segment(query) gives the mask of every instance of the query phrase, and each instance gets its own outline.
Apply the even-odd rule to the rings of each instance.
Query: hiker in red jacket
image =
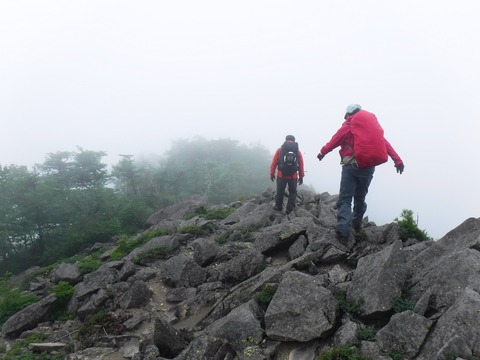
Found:
[[[337,205],[337,218],[336,233],[343,242],[350,237],[352,226],[355,231],[360,231],[362,227],[362,220],[367,208],[365,200],[375,170],[375,166],[361,168],[355,160],[354,145],[354,136],[352,133],[351,121],[356,113],[363,112],[357,116],[367,117],[372,117],[376,120],[375,115],[362,110],[361,106],[357,104],[353,104],[348,106],[344,117],[345,121],[340,128],[326,145],[322,147],[317,157],[321,161],[325,155],[340,146],[340,153],[342,169],[339,197]],[[387,140],[383,138],[385,148],[383,149],[394,162],[394,165],[398,173],[402,174],[404,170],[404,165],[402,160]],[[383,162],[389,159],[385,154],[385,160],[381,161]],[[352,212],[352,197],[353,199],[353,215]],[[383,130],[381,130],[381,136],[383,137]]]
[[[270,168],[270,176],[272,183],[275,179],[275,171],[277,168],[277,176],[275,202],[274,210],[282,211],[283,205],[283,201],[286,187],[288,184],[288,201],[286,207],[286,214],[290,213],[294,208],[297,195],[297,180],[299,185],[303,184],[304,170],[304,163],[302,153],[298,150],[298,145],[293,135],[287,135],[284,144],[276,150]]]

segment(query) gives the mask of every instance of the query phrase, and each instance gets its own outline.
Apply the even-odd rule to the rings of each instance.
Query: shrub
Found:
[[[415,306],[415,301],[411,300],[409,297],[409,293],[405,291],[402,291],[402,295],[395,299],[394,304],[394,309],[395,313],[400,313],[407,310],[413,310]]]
[[[263,286],[261,291],[257,292],[255,296],[258,301],[262,307],[267,308],[277,290],[278,286],[276,284],[268,283]]]
[[[376,333],[374,328],[370,326],[368,326],[358,330],[357,335],[358,340],[363,341],[375,341],[376,339]]]
[[[83,275],[96,271],[101,266],[101,262],[98,259],[98,255],[89,255],[83,258],[84,259],[79,260],[78,265],[80,273]]]
[[[164,228],[157,228],[155,230],[143,233],[143,234],[135,238],[123,238],[118,241],[118,245],[112,252],[110,256],[111,260],[120,260],[126,255],[133,251],[134,249],[143,245],[153,238],[165,235],[168,235],[168,230]]]
[[[358,351],[357,347],[350,346],[344,345],[346,346],[340,346],[328,351],[324,352],[317,357],[316,360],[373,360],[372,358],[368,357],[361,356]]]
[[[231,207],[226,207],[209,209],[204,205],[203,205],[188,213],[184,217],[184,219],[188,220],[196,216],[204,218],[208,220],[222,220],[226,218],[236,210]]]
[[[136,264],[145,264],[153,262],[157,260],[166,259],[170,256],[171,252],[169,248],[165,246],[158,246],[158,247],[148,250],[139,254],[134,257],[133,262]]]
[[[411,210],[403,209],[400,218],[395,218],[394,221],[398,224],[400,233],[400,238],[405,241],[410,238],[414,238],[420,241],[432,240],[432,238],[428,235],[426,231],[418,228],[418,221],[413,220],[413,211]]]
[[[74,292],[74,287],[69,283],[65,281],[61,281],[52,287],[51,292],[55,294],[57,298],[53,311],[52,318],[56,319],[64,317],[67,315],[67,307],[70,300]]]
[[[11,316],[17,312],[23,309],[34,302],[38,301],[38,297],[33,294],[21,291],[11,283],[11,274],[7,274],[0,278],[0,324],[2,324]]]
[[[362,307],[364,302],[363,299],[353,300],[347,300],[346,296],[346,292],[343,291],[338,293],[336,297],[340,307],[340,309],[354,316],[359,316],[362,312]]]
[[[76,336],[76,340],[80,342],[83,347],[91,347],[99,336],[103,336],[106,333],[112,335],[121,335],[124,331],[124,326],[123,324],[126,318],[116,316],[104,310],[102,310],[90,317],[80,328]]]

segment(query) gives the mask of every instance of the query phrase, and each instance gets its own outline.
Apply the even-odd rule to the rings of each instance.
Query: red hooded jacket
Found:
[[[354,155],[353,149],[354,143],[353,135],[350,128],[350,117],[348,117],[339,130],[335,133],[331,139],[326,145],[321,148],[320,152],[323,156],[330,152],[337,147],[340,146],[339,153],[341,157],[353,157]],[[396,152],[388,141],[384,139],[388,155],[393,160],[395,165],[398,165],[404,162]]]

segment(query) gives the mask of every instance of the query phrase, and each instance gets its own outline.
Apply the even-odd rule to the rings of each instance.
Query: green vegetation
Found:
[[[402,349],[394,348],[389,351],[388,354],[392,359],[393,360],[401,360],[405,359],[406,355],[406,352]]]
[[[395,313],[399,313],[408,310],[413,310],[415,306],[416,303],[410,297],[410,292],[407,290],[402,290],[402,291],[401,295],[397,298],[395,300],[394,305],[394,309]]]
[[[102,151],[90,151],[78,147],[73,151],[60,151],[48,154],[43,163],[35,165],[34,169],[16,165],[0,166],[0,263],[0,275],[7,272],[18,273],[34,265],[43,267],[76,254],[95,243],[109,242],[114,235],[123,234],[128,238],[142,229],[149,215],[178,201],[197,195],[203,196],[209,204],[228,204],[241,197],[259,193],[271,184],[264,171],[270,164],[271,154],[261,146],[240,146],[235,140],[223,139],[210,141],[200,138],[191,141],[185,140],[176,141],[164,155],[153,161],[135,161],[133,155],[121,155],[121,160],[113,166],[111,172],[103,159],[107,154]],[[234,208],[213,206],[200,215],[209,220],[223,219],[232,212]],[[116,256],[122,258],[117,251]]]
[[[339,304],[341,310],[352,315],[353,316],[357,316],[361,315],[362,311],[362,307],[364,302],[363,299],[353,300],[347,300],[346,293],[347,292],[342,291],[337,294],[336,298]]]
[[[118,317],[104,310],[102,310],[91,316],[81,327],[77,333],[75,339],[84,347],[90,347],[95,343],[95,339],[102,336],[106,333],[110,335],[121,335],[124,331],[124,327],[123,322],[127,319],[125,318]]]
[[[372,358],[368,357],[361,356],[357,348],[352,346],[341,346],[325,352],[316,357],[316,360],[373,360]]]
[[[267,283],[262,288],[262,290],[256,293],[255,296],[257,300],[262,307],[266,309],[270,303],[277,290],[278,286],[277,284]]]
[[[67,312],[67,307],[70,300],[74,292],[74,287],[69,283],[65,281],[61,281],[52,287],[51,292],[56,295],[57,299],[53,310],[52,319],[59,319],[68,318],[69,316]]]
[[[193,211],[185,215],[184,219],[188,220],[196,216],[198,216],[208,220],[222,220],[226,218],[236,210],[232,207],[212,208],[208,208],[204,205],[199,207]]]
[[[376,339],[376,332],[374,327],[368,326],[366,327],[360,328],[357,333],[357,337],[359,341],[375,341]]]
[[[80,260],[79,259],[78,266],[81,274],[84,275],[95,271],[99,269],[101,265],[101,263],[99,259],[98,260],[99,255],[98,254],[94,255],[93,254],[85,257]]]
[[[171,252],[169,248],[165,246],[158,246],[158,247],[148,250],[137,255],[133,258],[133,262],[136,264],[142,264],[146,265],[157,260],[161,260],[166,259],[171,255]]]
[[[411,210],[403,209],[400,218],[395,218],[394,221],[398,224],[400,233],[400,238],[405,241],[411,238],[418,239],[416,240],[423,241],[432,240],[432,239],[425,230],[418,229],[418,221],[413,220],[413,211]]]
[[[11,274],[7,274],[0,278],[0,326],[12,315],[38,300],[37,296],[30,293],[20,291],[20,290],[11,283]]]
[[[50,354],[45,352],[39,353],[35,353],[27,349],[30,343],[44,342],[46,339],[46,335],[40,333],[31,336],[25,339],[20,340],[15,342],[10,350],[5,352],[2,357],[2,359],[7,360],[63,360],[66,356],[59,354]]]
[[[113,260],[120,260],[126,255],[133,251],[134,249],[143,245],[153,238],[169,234],[168,233],[168,230],[164,228],[157,228],[155,230],[143,233],[143,234],[137,237],[131,238],[123,238],[118,241],[118,244],[109,257]]]
[[[190,225],[186,225],[177,229],[178,233],[188,234],[195,235],[193,236],[199,237],[206,236],[209,232],[209,231],[202,227],[192,224]]]

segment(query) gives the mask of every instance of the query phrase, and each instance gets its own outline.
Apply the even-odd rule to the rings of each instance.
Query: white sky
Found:
[[[379,225],[391,222],[406,208],[418,215],[419,226],[437,239],[469,217],[480,217],[478,178],[479,174],[480,128],[477,108],[480,104],[480,20],[480,0],[412,0],[401,1],[369,0],[328,0],[158,1],[85,0],[79,1],[0,0],[0,120],[3,124],[0,145],[0,164],[32,165],[43,162],[48,152],[73,151],[78,146],[88,150],[108,152],[111,164],[119,160],[118,154],[161,154],[170,147],[172,140],[202,136],[208,139],[231,138],[246,144],[261,143],[273,153],[288,133],[295,135],[305,156],[307,174],[304,182],[314,186],[318,192],[338,193],[340,170],[337,150],[318,163],[315,155],[342,123],[345,107],[354,101],[377,115],[389,140],[406,163],[404,175],[397,175],[392,162],[378,167],[367,198],[369,218]]]

